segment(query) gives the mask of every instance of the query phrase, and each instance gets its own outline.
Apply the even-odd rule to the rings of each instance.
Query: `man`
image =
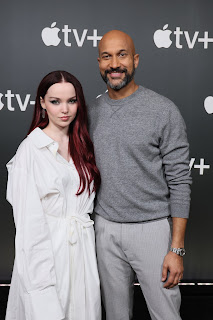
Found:
[[[99,44],[99,56],[98,60],[101,75],[107,86],[108,92],[101,96],[91,110],[91,133],[94,143],[97,164],[101,173],[102,181],[95,208],[96,216],[95,226],[98,264],[107,320],[128,320],[132,318],[133,287],[135,272],[139,281],[152,319],[159,320],[172,320],[181,319],[179,314],[180,300],[180,293],[177,285],[183,276],[184,237],[189,209],[191,179],[189,174],[188,157],[188,145],[184,122],[178,110],[171,101],[150,90],[136,84],[134,80],[134,74],[139,62],[139,55],[135,53],[134,43],[128,35],[118,30],[114,30],[105,34]]]

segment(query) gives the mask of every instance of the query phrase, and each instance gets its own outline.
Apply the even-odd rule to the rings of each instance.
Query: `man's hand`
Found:
[[[175,253],[171,252],[170,252],[165,256],[163,264],[162,279],[163,282],[166,281],[163,287],[169,289],[177,285],[180,280],[182,279],[183,275],[184,268],[183,265],[183,257],[180,256]]]

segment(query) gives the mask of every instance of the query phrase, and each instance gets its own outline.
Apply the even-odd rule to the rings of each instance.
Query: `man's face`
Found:
[[[125,37],[109,38],[103,40],[99,48],[99,57],[98,59],[100,72],[103,79],[107,84],[111,88],[115,90],[119,90],[126,86],[131,82],[134,77],[135,69],[137,67],[137,63],[135,63],[138,55],[134,55],[132,48],[128,41]]]

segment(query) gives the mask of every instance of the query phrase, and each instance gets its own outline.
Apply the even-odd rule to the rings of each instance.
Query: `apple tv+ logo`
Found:
[[[35,105],[35,101],[31,101],[30,99],[31,95],[29,94],[25,94],[27,95],[23,98],[21,98],[20,94],[16,94],[12,93],[12,90],[7,90],[7,93],[4,94],[0,93],[0,111],[5,107],[10,111],[15,111],[14,102],[18,104],[20,111],[26,111],[27,108],[29,104],[31,105]],[[2,101],[3,97],[5,101],[4,102]]]
[[[68,25],[64,25],[63,29],[62,29],[64,45],[68,47],[71,47],[73,43],[70,41],[69,36],[72,33],[74,39],[76,44],[78,47],[82,47],[86,39],[88,41],[92,41],[92,43],[93,47],[97,47],[99,39],[100,41],[102,37],[98,35],[97,29],[93,29],[92,31],[92,35],[87,35],[88,31],[88,29],[84,29],[82,33],[80,35],[77,29],[70,29]],[[50,27],[46,27],[42,30],[41,35],[43,41],[46,46],[58,46],[62,39],[59,36],[60,29],[56,26],[56,22],[53,22]]]
[[[154,32],[153,38],[155,45],[159,48],[168,48],[172,45],[173,41],[169,37],[173,34],[175,37],[175,45],[177,49],[181,49],[186,46],[190,49],[194,48],[196,43],[203,43],[203,47],[204,49],[208,49],[209,45],[209,43],[213,43],[213,38],[209,37],[209,35],[208,31],[204,31],[203,33],[203,37],[199,37],[200,33],[199,31],[195,31],[194,34],[189,34],[189,32],[187,31],[182,31],[180,27],[176,27],[175,31],[173,33],[172,31],[168,29],[168,24],[164,25],[163,30],[159,29]]]

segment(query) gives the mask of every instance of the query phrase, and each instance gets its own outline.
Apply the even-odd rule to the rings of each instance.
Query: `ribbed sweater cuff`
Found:
[[[171,203],[171,217],[183,218],[187,218],[188,220],[189,216],[190,203]]]

